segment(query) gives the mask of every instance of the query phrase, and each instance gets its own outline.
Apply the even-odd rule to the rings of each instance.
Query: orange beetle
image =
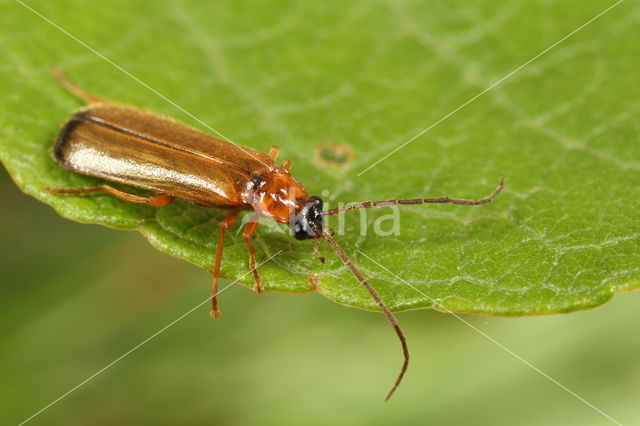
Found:
[[[256,212],[243,231],[243,239],[249,251],[249,263],[254,280],[254,290],[259,293],[264,289],[256,267],[255,250],[250,240],[257,228],[259,214],[289,226],[293,236],[298,240],[313,239],[316,256],[324,262],[317,249],[318,239],[323,238],[334,248],[338,256],[374,299],[393,326],[401,342],[404,355],[404,362],[400,373],[385,400],[391,396],[404,376],[408,365],[409,355],[405,337],[395,318],[375,291],[345,253],[326,230],[324,215],[335,215],[354,209],[410,204],[447,203],[466,205],[479,205],[491,202],[503,188],[503,180],[489,197],[477,200],[468,200],[445,197],[374,201],[366,201],[323,212],[323,201],[317,196],[310,197],[305,189],[290,173],[291,162],[287,159],[278,167],[275,162],[279,149],[274,145],[267,154],[211,137],[172,119],[130,106],[114,103],[88,93],[73,84],[55,69],[54,76],[75,95],[87,101],[89,105],[77,111],[62,127],[53,150],[54,158],[68,170],[154,191],[159,194],[144,197],[127,193],[108,185],[86,188],[48,188],[52,194],[83,194],[105,192],[127,201],[145,203],[155,206],[167,206],[177,197],[205,206],[231,210],[220,224],[221,230],[213,273],[212,316],[218,318],[217,289],[225,231],[236,222],[238,212],[251,209]]]

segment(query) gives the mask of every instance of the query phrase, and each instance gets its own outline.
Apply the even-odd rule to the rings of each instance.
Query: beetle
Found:
[[[385,400],[389,399],[401,381],[408,367],[409,355],[406,339],[396,319],[373,288],[334,239],[325,222],[325,216],[340,214],[350,210],[376,207],[433,203],[448,203],[468,206],[486,204],[494,200],[503,188],[504,179],[489,197],[476,200],[458,199],[449,197],[401,199],[361,202],[325,211],[321,197],[311,196],[290,172],[291,160],[285,160],[277,167],[278,146],[272,146],[267,154],[210,136],[170,118],[134,107],[113,102],[86,92],[66,78],[58,69],[53,69],[53,76],[73,94],[86,101],[88,105],[76,111],[70,119],[63,124],[53,148],[53,156],[66,170],[153,191],[157,194],[145,197],[122,191],[107,184],[86,188],[47,188],[51,194],[80,195],[103,192],[127,201],[163,207],[178,197],[203,206],[229,210],[229,214],[220,222],[221,231],[216,251],[211,302],[212,306],[211,315],[216,318],[220,315],[217,301],[218,283],[225,231],[235,224],[239,211],[253,210],[254,214],[244,228],[243,239],[249,253],[249,266],[253,276],[254,290],[259,293],[264,289],[256,267],[255,249],[250,240],[257,229],[259,215],[289,226],[293,237],[299,240],[313,240],[315,255],[324,263],[318,251],[318,240],[325,239],[354,276],[366,289],[392,325],[401,343],[404,357],[403,366]]]

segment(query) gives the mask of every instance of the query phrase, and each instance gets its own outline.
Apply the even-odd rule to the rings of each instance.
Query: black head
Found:
[[[311,238],[318,238],[324,227],[324,221],[322,213],[323,202],[318,196],[312,196],[298,214],[288,223],[294,237],[299,240],[303,240]]]

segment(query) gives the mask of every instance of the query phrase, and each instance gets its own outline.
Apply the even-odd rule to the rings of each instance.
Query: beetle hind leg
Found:
[[[247,248],[249,252],[249,263],[250,267],[254,280],[254,285],[253,289],[257,294],[261,293],[264,289],[262,282],[256,267],[255,256],[255,249],[250,240],[255,232],[259,224],[258,219],[258,215],[255,213],[245,227],[243,234],[243,239]]]
[[[66,89],[72,94],[88,103],[101,103],[108,102],[107,100],[97,95],[92,94],[87,92],[67,78],[59,67],[54,67],[51,71],[51,75]]]
[[[71,195],[82,195],[99,192],[104,192],[126,201],[140,203],[145,203],[154,206],[165,206],[173,202],[174,197],[166,195],[154,195],[147,197],[138,196],[121,191],[108,185],[102,185],[102,186],[83,188],[57,188],[49,187],[45,189],[52,194]]]

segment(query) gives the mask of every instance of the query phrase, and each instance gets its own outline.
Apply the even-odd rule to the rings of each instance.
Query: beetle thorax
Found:
[[[255,211],[280,223],[289,223],[292,219],[305,205],[309,197],[307,192],[303,186],[292,176],[287,169],[277,168],[263,174],[251,174],[252,185],[248,192],[249,197],[248,201]]]

